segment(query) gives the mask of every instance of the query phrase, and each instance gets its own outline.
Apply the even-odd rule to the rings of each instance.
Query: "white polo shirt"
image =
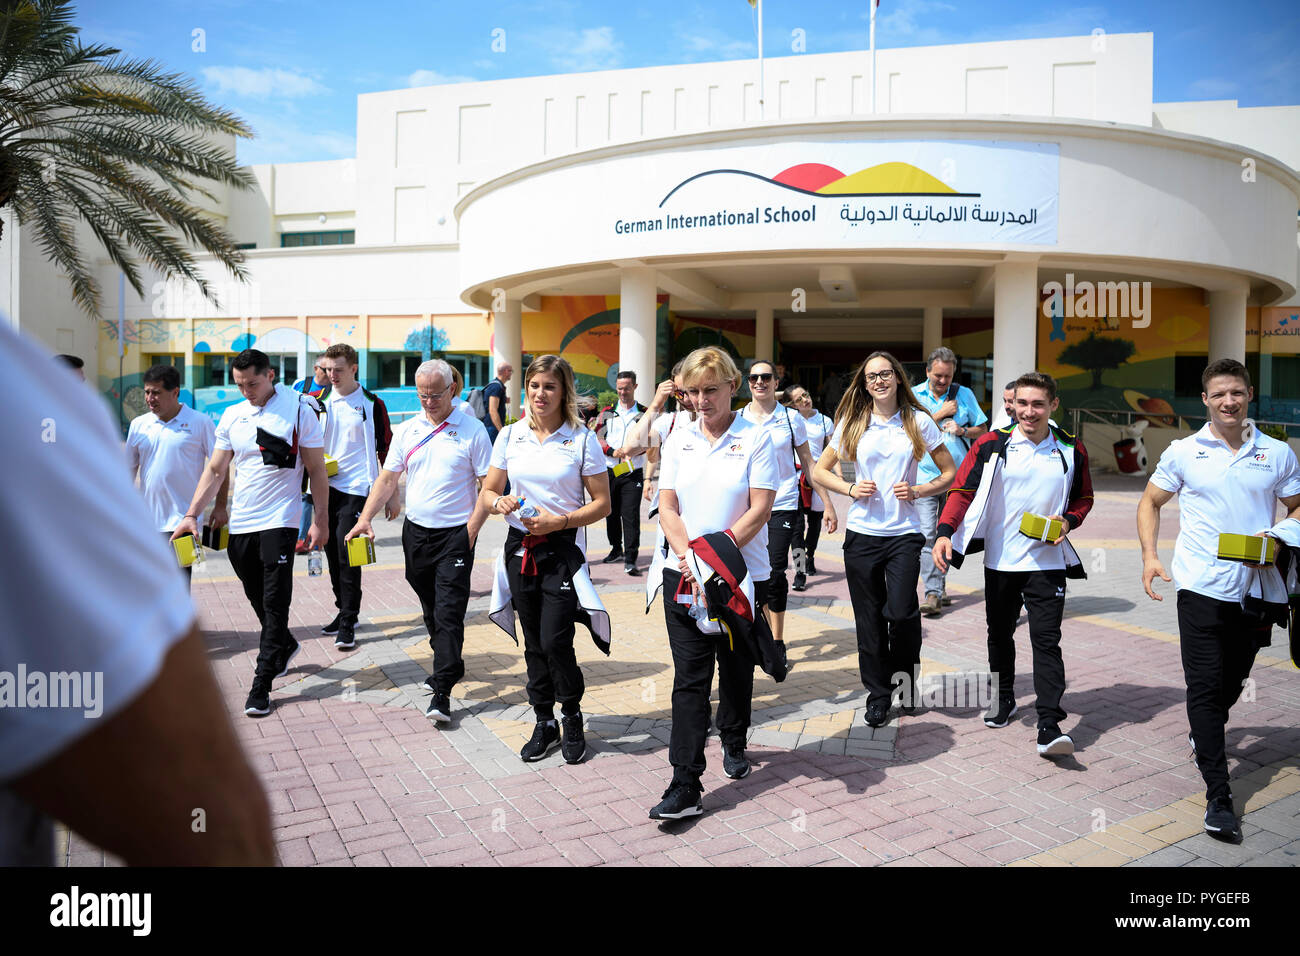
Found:
[[[651,426],[650,433],[652,446],[661,447],[673,431],[691,421],[691,413],[683,408],[673,412],[660,415]]]
[[[525,498],[526,502],[549,514],[564,515],[583,506],[585,492],[582,478],[606,473],[606,462],[595,433],[582,427],[565,424],[541,443],[525,419],[504,428],[498,435],[492,451],[490,466],[507,471],[512,496]],[[513,512],[506,516],[507,523],[519,530],[528,531]]]
[[[477,498],[476,480],[487,474],[492,451],[485,427],[465,408],[456,406],[441,425],[435,427],[423,412],[395,427],[384,469],[396,474],[407,473],[406,507],[408,520],[425,528],[442,529],[465,525],[473,512]]]
[[[893,494],[893,486],[900,481],[915,485],[919,464],[900,415],[905,413],[914,415],[926,450],[931,451],[943,444],[943,437],[938,427],[928,414],[902,407],[887,421],[874,415],[858,444],[855,465],[856,480],[876,482],[876,491],[867,499],[854,499],[850,505],[846,522],[847,529],[858,533],[879,536],[922,532],[914,504],[900,500]],[[836,425],[828,446],[839,452],[844,422]]]
[[[1235,453],[1212,433],[1209,422],[1194,435],[1172,442],[1163,453],[1150,482],[1165,491],[1179,494],[1180,524],[1171,571],[1177,590],[1185,589],[1217,600],[1239,602],[1248,586],[1251,570],[1239,562],[1217,559],[1218,533],[1256,534],[1274,525],[1278,498],[1300,495],[1300,466],[1290,446],[1260,432],[1248,419],[1241,448]]]
[[[741,412],[746,420],[759,425],[767,432],[775,453],[780,482],[772,509],[773,512],[797,510],[799,506],[797,456],[793,449],[807,441],[807,432],[803,418],[798,412],[785,406],[778,404],[771,415],[760,422],[751,402]]]
[[[301,516],[301,491],[304,468],[301,454],[297,455],[293,468],[280,468],[263,462],[257,439],[258,427],[292,444],[296,426],[300,448],[323,448],[322,428],[309,399],[281,384],[275,384],[275,395],[260,408],[245,400],[226,409],[216,429],[215,449],[233,451],[233,465],[237,470],[229,528],[231,534],[250,533],[280,528],[298,528]]]
[[[153,519],[154,528],[159,531],[172,532],[184,517],[215,444],[215,426],[208,416],[182,404],[177,414],[165,423],[154,413],[148,412],[133,419],[129,427],[126,444],[131,477],[139,472],[140,488]]]
[[[699,422],[680,420],[663,446],[660,488],[675,492],[689,539],[731,528],[749,509],[749,489],[754,488],[776,490],[780,483],[776,456],[767,430],[736,413],[727,432],[711,444],[701,432]],[[769,580],[771,573],[767,544],[767,526],[765,522],[757,534],[741,549],[749,574],[755,583]]]
[[[635,405],[630,408],[625,408],[617,402],[614,407],[614,413],[607,416],[604,426],[605,442],[610,448],[615,450],[625,445],[628,434],[646,412],[637,409]],[[631,458],[633,469],[643,469],[645,465],[645,455],[639,455]],[[604,455],[603,460],[608,468],[612,468],[621,463],[619,459]]]
[[[10,466],[0,471],[0,522],[8,549],[0,590],[6,620],[0,631],[0,671],[7,673],[7,702],[0,710],[0,863],[49,861],[51,845],[37,846],[39,814],[3,783],[30,772],[113,719],[155,681],[172,646],[187,635],[195,619],[194,607],[172,551],[150,527],[153,517],[124,469],[120,430],[102,401],[86,399],[85,386],[44,347],[14,332],[7,321],[0,321],[0,378],[10,390],[0,431]],[[48,679],[39,685],[31,680],[38,673]],[[27,706],[15,706],[15,690]]]
[[[1020,533],[1020,522],[1025,512],[1048,516],[1059,513],[1065,493],[1066,454],[1074,454],[1061,448],[1050,431],[1045,439],[1036,445],[1016,426],[1007,442],[1005,463],[999,470],[990,489],[984,535],[986,567],[1001,571],[1063,570],[1066,566],[1063,548],[1032,539]]]
[[[826,443],[834,432],[834,424],[831,418],[816,410],[811,418],[805,418],[801,415],[808,437],[810,456],[815,465],[825,448]],[[815,490],[812,493],[811,510],[819,512],[826,510],[824,503]]]
[[[358,385],[350,394],[344,396],[333,388],[326,399],[323,432],[325,454],[338,461],[338,473],[329,479],[329,486],[346,494],[366,496],[378,475],[378,457],[373,441],[367,437],[373,435],[373,421],[367,429],[367,420],[373,411],[362,387]]]

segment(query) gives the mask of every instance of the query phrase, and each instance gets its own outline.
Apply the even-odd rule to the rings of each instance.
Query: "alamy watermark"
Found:
[[[973,672],[954,672],[932,675],[914,682],[914,677],[906,672],[897,672],[891,676],[891,684],[895,690],[902,690],[901,704],[905,706],[917,706],[929,709],[989,709],[997,697],[998,677],[996,673],[977,671]]]
[[[50,672],[35,670],[29,671],[25,663],[19,663],[15,671],[0,670],[0,708],[81,709],[87,719],[97,719],[103,713],[103,672],[56,671]]]
[[[1075,281],[1074,273],[1066,273],[1064,284],[1054,281],[1045,283],[1042,289],[1043,301],[1042,306],[1043,316],[1063,322],[1071,318],[1091,318],[1130,319],[1134,329],[1148,328],[1151,321],[1151,307],[1152,285],[1151,281],[1109,282]]]

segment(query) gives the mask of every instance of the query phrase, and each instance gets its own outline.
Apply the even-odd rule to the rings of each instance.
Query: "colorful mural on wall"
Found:
[[[1182,356],[1203,367],[1209,349],[1209,309],[1202,290],[1193,288],[1153,288],[1146,307],[1148,323],[1143,327],[1130,318],[1078,314],[1099,311],[1086,305],[1082,293],[1063,309],[1046,301],[1037,318],[1038,368],[1058,378],[1062,408],[1113,409],[1144,413],[1150,427],[1176,427],[1178,415],[1202,416],[1205,411],[1198,392],[1180,395],[1175,392],[1177,359]],[[1300,354],[1300,333],[1291,333],[1293,310],[1247,308],[1247,364],[1264,355]],[[1253,413],[1263,420],[1291,420],[1300,409],[1300,403],[1288,397],[1271,395],[1267,373],[1255,384],[1258,403]]]

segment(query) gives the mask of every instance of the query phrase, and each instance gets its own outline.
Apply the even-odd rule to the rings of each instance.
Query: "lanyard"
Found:
[[[403,460],[403,469],[408,468],[411,457],[424,445],[432,439],[449,425],[449,419],[446,420],[429,434],[419,441],[406,455]]]

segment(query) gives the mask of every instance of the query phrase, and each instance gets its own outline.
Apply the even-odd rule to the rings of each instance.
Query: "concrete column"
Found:
[[[503,363],[508,363],[515,369],[510,381],[506,383],[508,410],[512,416],[518,416],[524,370],[522,366],[522,315],[521,300],[506,298],[504,309],[493,314],[493,331],[490,376],[495,377],[497,367]]]
[[[1233,287],[1225,290],[1213,290],[1208,293],[1209,317],[1209,362],[1230,358],[1244,363],[1246,356],[1246,311],[1249,288],[1247,283],[1243,281]]]
[[[928,357],[932,351],[943,344],[942,325],[943,311],[941,306],[925,306],[923,310],[923,328],[922,351],[923,357]]]
[[[656,277],[653,268],[636,267],[621,270],[620,299],[619,370],[632,370],[637,376],[636,400],[644,405],[650,403],[656,388]]]
[[[763,306],[756,309],[755,360],[774,361],[774,307]]]
[[[994,360],[992,394],[1000,398],[1002,385],[1037,367],[1036,349],[1038,296],[1037,261],[1016,260],[1000,263],[995,267],[994,310]]]

